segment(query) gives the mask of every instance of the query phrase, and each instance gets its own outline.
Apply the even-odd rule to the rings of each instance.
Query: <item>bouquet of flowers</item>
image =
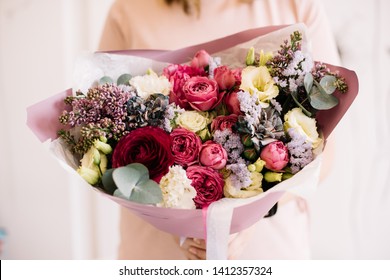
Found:
[[[269,210],[292,185],[303,187],[308,184],[315,184],[319,167],[319,159],[324,141],[357,94],[356,79],[353,72],[314,61],[305,48],[304,34],[300,25],[282,29],[284,39],[274,51],[262,47],[264,41],[245,40],[243,44],[222,48],[211,54],[215,42],[186,49],[186,54],[192,51],[193,58],[185,63],[181,51],[148,53],[153,60],[137,56],[110,54],[124,65],[142,65],[141,69],[117,67],[103,59],[101,63],[115,69],[111,76],[105,71],[85,78],[86,73],[80,73],[84,83],[75,91],[67,91],[61,111],[55,109],[60,122],[55,126],[59,137],[54,148],[55,153],[92,186],[161,229],[182,236],[199,237],[213,239],[208,233],[214,224],[214,232],[223,231],[225,235],[244,229],[266,214]],[[168,61],[167,56],[175,57],[169,63],[157,61]],[[334,118],[329,118],[329,112],[333,111]]]

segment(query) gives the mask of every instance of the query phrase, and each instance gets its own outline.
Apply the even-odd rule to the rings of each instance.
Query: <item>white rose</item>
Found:
[[[251,95],[256,94],[260,103],[261,107],[265,108],[269,106],[269,100],[276,97],[279,92],[279,90],[272,78],[266,66],[261,66],[257,67],[253,66],[248,66],[242,70],[241,77],[241,82],[240,89],[249,92]]]
[[[211,121],[209,117],[208,116],[209,114],[201,112],[195,111],[185,111],[179,115],[176,119],[176,124],[181,127],[185,128],[195,133],[200,131],[206,128],[207,126]]]
[[[169,208],[188,209],[194,209],[196,208],[195,204],[193,200],[196,196],[196,192],[195,188],[191,185],[192,181],[186,176],[186,171],[180,166],[176,165],[169,168],[169,172],[160,180],[160,187],[162,191],[163,198],[163,202],[157,205],[163,207]]]
[[[284,126],[285,132],[290,128],[294,128],[296,132],[306,139],[307,142],[311,143],[312,148],[316,148],[322,141],[317,131],[316,120],[307,116],[303,113],[301,108],[294,108],[285,114],[284,119],[285,121]]]
[[[164,76],[159,76],[154,72],[149,72],[151,73],[141,76],[136,76],[131,79],[130,82],[131,85],[134,86],[137,91],[137,95],[142,98],[146,99],[152,94],[160,93],[166,96],[169,95],[171,89],[171,85],[168,79]]]

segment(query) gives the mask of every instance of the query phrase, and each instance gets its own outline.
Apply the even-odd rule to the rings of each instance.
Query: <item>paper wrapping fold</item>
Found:
[[[101,194],[127,208],[138,216],[161,230],[180,236],[203,238],[207,238],[207,259],[224,259],[227,255],[227,247],[229,234],[235,233],[247,228],[266,215],[272,206],[287,192],[304,197],[314,189],[318,182],[321,160],[321,153],[315,160],[293,177],[280,183],[266,192],[255,197],[244,199],[231,199],[225,198],[210,205],[207,211],[206,227],[204,226],[205,220],[202,214],[202,210],[194,210],[172,209],[139,204],[106,194],[101,191]],[[210,42],[174,51],[150,50],[133,50],[108,53],[96,53],[83,56],[76,62],[75,82],[74,89],[87,89],[95,81],[104,75],[108,75],[114,78],[125,72],[135,75],[142,74],[150,67],[157,72],[162,70],[167,63],[186,63],[199,49],[204,49],[214,56],[220,56],[224,65],[234,65],[242,62],[248,47],[253,46],[269,51],[273,51],[279,48],[280,44],[295,30],[300,30],[303,34],[305,51],[309,51],[305,33],[305,25],[299,24],[290,26],[273,26],[249,30]],[[58,117],[65,108],[63,101],[65,96],[72,94],[72,89],[63,92],[27,108],[27,124],[30,128],[42,142],[49,139],[53,142],[51,149],[57,158],[68,166],[76,174],[77,163],[61,141],[57,140],[56,131],[61,128]],[[329,65],[332,70],[337,70],[346,80],[349,86],[348,94],[336,94],[340,102],[338,106],[330,110],[319,112],[317,120],[325,139],[328,137],[350,106],[358,93],[358,81],[355,73],[345,68]]]

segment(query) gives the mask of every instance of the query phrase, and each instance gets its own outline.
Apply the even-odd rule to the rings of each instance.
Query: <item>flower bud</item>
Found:
[[[264,174],[264,179],[268,182],[278,182],[282,181],[282,173],[275,172],[271,172],[269,171]]]
[[[256,169],[256,172],[261,172],[263,169],[266,163],[267,162],[263,161],[260,157],[255,161],[257,162],[254,162],[254,165]]]
[[[282,180],[286,180],[294,176],[293,175],[292,173],[285,172],[284,174],[283,172],[282,179]]]
[[[110,154],[112,151],[112,147],[108,144],[102,141],[96,140],[94,143],[94,147],[101,152],[105,154]]]
[[[197,131],[197,135],[201,138],[202,142],[204,142],[211,139],[211,135],[207,127],[202,130],[198,132]]]
[[[243,153],[244,158],[250,161],[255,161],[258,156],[258,155],[255,149],[253,148],[245,148],[245,149]]]
[[[91,185],[97,184],[100,179],[99,171],[85,167],[81,166],[77,171],[80,176]]]
[[[256,170],[256,166],[254,164],[250,164],[247,166],[248,170],[248,171],[253,172],[257,171]]]
[[[242,136],[241,139],[242,144],[246,147],[253,147],[253,143],[252,138],[249,134],[246,134]]]
[[[252,47],[248,50],[246,58],[246,64],[247,66],[252,65],[254,64],[255,60],[255,51],[254,47]]]

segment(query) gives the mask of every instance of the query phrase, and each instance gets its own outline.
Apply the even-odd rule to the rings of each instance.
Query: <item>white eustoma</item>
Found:
[[[158,93],[168,96],[170,92],[171,88],[171,84],[168,79],[164,76],[158,76],[155,72],[151,71],[147,74],[142,76],[136,76],[131,79],[129,83],[136,89],[137,95],[142,98],[147,99],[150,95]]]
[[[294,128],[296,132],[306,139],[306,141],[312,145],[312,148],[316,148],[320,144],[322,140],[319,136],[316,124],[316,120],[305,115],[301,108],[294,108],[285,114],[284,119],[285,121],[284,126],[285,132],[290,128]]]
[[[161,207],[183,209],[194,209],[196,208],[195,204],[193,200],[196,196],[196,192],[195,188],[191,185],[192,181],[186,176],[186,171],[182,167],[178,165],[174,165],[169,168],[169,172],[160,180],[160,187],[162,191],[163,198],[163,202],[157,205]]]
[[[248,92],[252,95],[256,95],[261,106],[261,107],[265,108],[269,106],[269,101],[277,96],[279,92],[279,90],[268,70],[267,67],[263,66],[256,67],[254,66],[248,66],[242,70],[241,77],[241,82],[240,89]]]

